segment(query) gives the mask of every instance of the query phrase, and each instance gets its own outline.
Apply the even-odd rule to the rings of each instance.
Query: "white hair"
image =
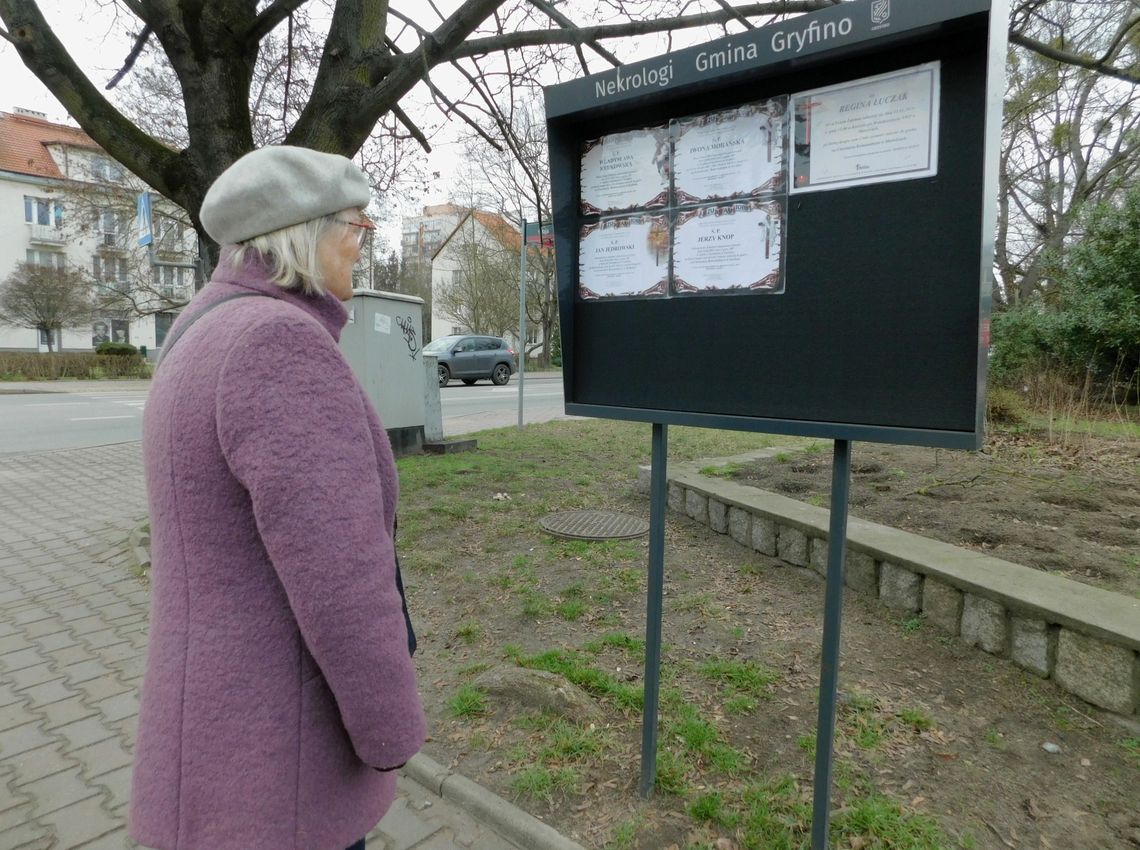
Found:
[[[237,270],[249,259],[253,259],[258,255],[271,265],[271,282],[285,289],[300,291],[307,295],[323,295],[326,291],[318,257],[318,244],[334,224],[334,216],[329,215],[310,220],[256,236],[243,242],[226,246],[219,263],[231,269]]]

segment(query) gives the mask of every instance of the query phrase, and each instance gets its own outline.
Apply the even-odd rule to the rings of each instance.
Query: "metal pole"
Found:
[[[527,260],[527,221],[520,215],[522,219],[522,237],[520,281],[519,346],[518,426],[518,430],[523,430],[524,416],[524,400],[526,345],[526,282]]]
[[[812,833],[812,850],[827,850],[834,751],[834,742],[844,575],[851,455],[851,445],[849,440],[836,440],[834,446],[828,553],[816,744]]]
[[[642,798],[650,798],[655,784],[659,693],[663,595],[665,515],[667,503],[667,425],[654,422],[652,433],[649,560],[646,632],[646,652],[644,684],[640,792]]]

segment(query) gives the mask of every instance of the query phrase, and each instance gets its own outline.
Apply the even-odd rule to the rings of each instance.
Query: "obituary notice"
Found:
[[[780,192],[785,188],[784,147],[786,98],[778,98],[733,109],[682,119],[675,122],[674,183],[676,204],[685,204],[731,199]]]
[[[937,175],[940,90],[940,63],[936,62],[793,95],[791,101],[793,132],[793,178],[790,190],[794,192],[842,188],[880,182],[928,177]]]
[[[669,228],[665,215],[642,214],[606,219],[581,227],[579,243],[579,296],[585,300],[616,297],[642,297],[668,294]]]
[[[743,291],[778,293],[783,291],[782,257],[784,210],[781,200],[751,201],[707,206],[678,213],[673,248],[674,290],[677,294]]]
[[[670,155],[670,142],[667,128],[663,126],[608,135],[585,144],[581,162],[581,213],[586,214],[601,214],[637,208],[665,207],[668,198]]]

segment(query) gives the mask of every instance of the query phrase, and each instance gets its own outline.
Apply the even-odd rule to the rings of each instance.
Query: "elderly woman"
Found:
[[[410,652],[412,639],[398,580],[393,538],[398,486],[393,454],[384,428],[338,348],[353,267],[370,224],[363,214],[370,192],[364,173],[344,157],[280,145],[255,151],[235,162],[211,187],[200,211],[203,226],[223,247],[218,270],[172,327],[145,411],[143,447],[150,509],[153,571],[150,641],[135,756],[129,833],[143,846],[167,850],[341,850],[367,834],[394,801],[396,769],[417,752],[426,735]]]

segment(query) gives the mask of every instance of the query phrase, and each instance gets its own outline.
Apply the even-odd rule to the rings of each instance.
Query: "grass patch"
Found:
[[[708,661],[700,666],[699,671],[702,676],[711,681],[718,682],[741,694],[757,698],[766,698],[769,694],[769,686],[780,680],[780,675],[766,667],[757,663],[726,660]]]
[[[543,670],[560,675],[590,694],[608,699],[624,710],[642,710],[644,697],[642,689],[618,681],[610,674],[591,665],[583,658],[581,653],[569,650],[553,650],[529,657],[515,656],[516,663],[527,668]]]
[[[447,702],[449,713],[454,717],[458,718],[480,716],[484,715],[488,712],[485,693],[472,685],[465,684]]]
[[[904,709],[897,714],[903,721],[915,729],[915,731],[926,731],[934,727],[932,718],[926,713],[919,709]]]
[[[1135,736],[1131,736],[1122,739],[1118,742],[1120,747],[1123,748],[1133,762],[1140,767],[1140,737]]]
[[[557,794],[566,794],[576,792],[580,783],[580,776],[577,771],[571,768],[550,768],[540,765],[530,765],[522,770],[511,782],[512,789],[519,795],[549,801]]]
[[[455,638],[468,645],[475,644],[482,636],[483,632],[481,627],[473,621],[468,621],[459,627],[455,633]]]
[[[730,463],[721,465],[712,465],[701,468],[699,471],[701,475],[711,477],[728,478],[732,478],[741,470],[745,468],[745,465],[740,463]]]

